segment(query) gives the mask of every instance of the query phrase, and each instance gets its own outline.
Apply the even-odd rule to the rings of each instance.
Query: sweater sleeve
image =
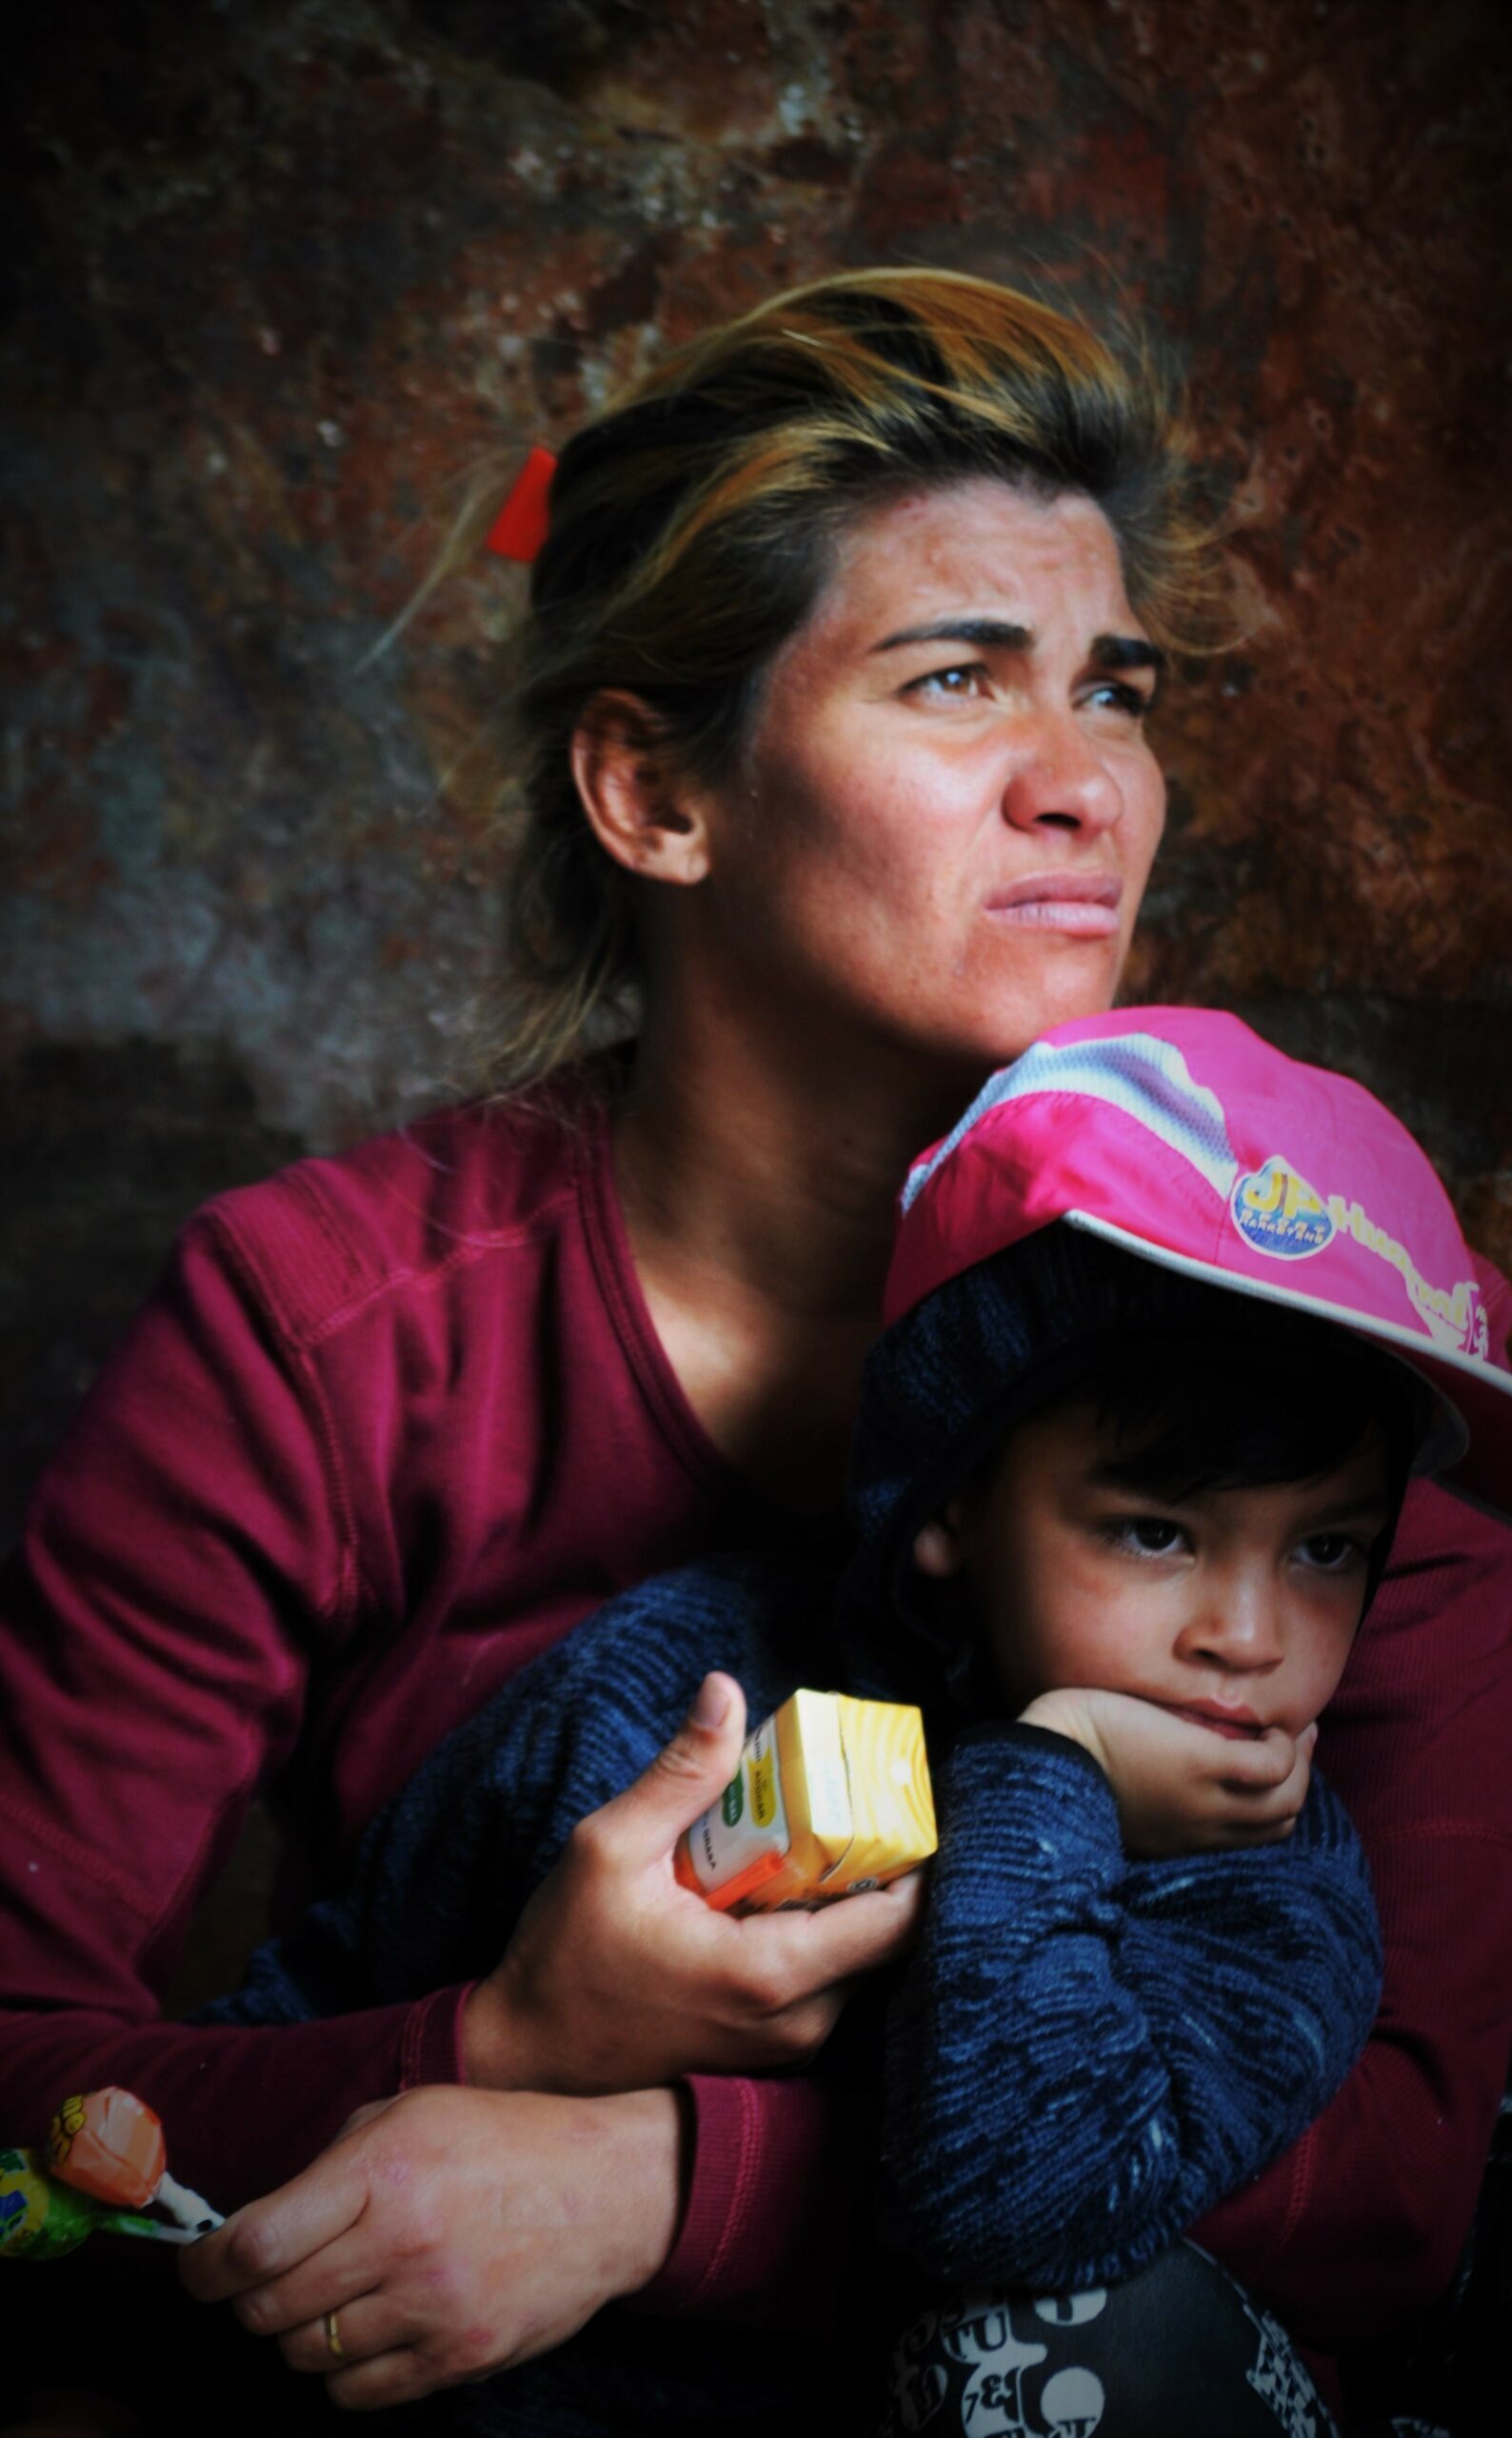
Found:
[[[367,1829],[347,1885],[255,1952],[240,1989],[199,2009],[198,2021],[248,2025],[290,2024],[409,2000],[488,1972],[505,1948],[531,1893],[556,1861],[576,1823],[628,1787],[675,1729],[706,1667],[721,1663],[749,1681],[752,1667],[743,1633],[743,1580],[734,1572],[710,1565],[655,1580],[622,1595],[519,1672],[432,1752]]]
[[[1132,1865],[1124,1858],[1112,1789],[1090,1758],[1058,1736],[1014,1726],[968,1732],[940,1773],[941,1841],[925,1935],[889,2019],[881,2206],[884,2239],[931,2275],[958,2283],[986,2277],[1057,2291],[1129,2276],[1292,2139],[1340,2085],[1367,2035],[1380,1985],[1380,1942],[1362,1852],[1342,1807],[1316,1777],[1292,1840],[1281,1846]]]
[[[422,2081],[456,2079],[459,1989],[281,2032],[167,2023],[159,2011],[198,1895],[225,1862],[255,1786],[276,1775],[293,1749],[313,1653],[348,1629],[355,1583],[337,1454],[311,1387],[271,1329],[211,1209],[185,1232],[165,1283],[101,1379],[34,1496],[23,1542],[0,1587],[0,1937],[6,2010],[0,2018],[0,2134],[36,2141],[66,2092],[116,2082],[139,2091],[169,2124],[176,2171],[229,2208],[298,2170],[359,2105]]]
[[[1512,2051],[1512,1534],[1431,1484],[1410,1491],[1389,1568],[1323,1725],[1319,1755],[1355,1819],[1369,1858],[1384,1939],[1384,1990],[1378,2020],[1361,2061],[1322,2116],[1254,2184],[1235,2192],[1196,2229],[1200,2240],[1278,2310],[1303,2341],[1333,2350],[1370,2339],[1445,2290],[1465,2239]]]

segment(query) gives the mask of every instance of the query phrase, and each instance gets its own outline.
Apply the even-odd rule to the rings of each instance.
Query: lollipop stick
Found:
[[[175,2221],[174,2228],[163,2230],[167,2239],[191,2240],[222,2225],[225,2219],[203,2199],[165,2171],[158,2185],[154,2199]]]

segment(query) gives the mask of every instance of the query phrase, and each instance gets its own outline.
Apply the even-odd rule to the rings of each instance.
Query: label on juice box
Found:
[[[768,1876],[787,1855],[790,1838],[779,1766],[775,1716],[766,1720],[746,1741],[738,1769],[718,1804],[695,1822],[679,1849],[680,1860],[685,1847],[698,1886],[706,1894],[733,1881]]]
[[[920,1714],[915,1709],[802,1689],[747,1739],[740,1769],[722,1798],[678,1843],[675,1875],[720,1908],[738,1913],[818,1904],[878,1886],[912,1868],[935,1850],[935,1826]]]

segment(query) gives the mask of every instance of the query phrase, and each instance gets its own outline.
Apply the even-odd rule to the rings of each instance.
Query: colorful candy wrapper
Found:
[[[0,2258],[43,2262],[63,2256],[99,2229],[183,2244],[195,2239],[189,2232],[126,2210],[105,2208],[49,2175],[41,2152],[0,2147]]]
[[[68,2099],[52,2120],[45,2151],[0,2146],[0,2258],[46,2261],[67,2254],[95,2231],[104,2230],[176,2245],[189,2244],[222,2222],[219,2213],[168,2174],[162,2125],[154,2111],[130,2092],[112,2087]]]
[[[222,2224],[221,2216],[167,2172],[165,2141],[160,2118],[145,2102],[117,2086],[67,2099],[50,2124],[46,2153],[47,2171],[59,2182],[109,2208],[135,2212],[156,2204],[188,2240]],[[171,2239],[170,2230],[149,2221],[158,2234]]]

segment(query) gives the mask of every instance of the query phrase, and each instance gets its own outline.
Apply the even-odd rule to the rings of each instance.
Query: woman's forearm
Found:
[[[464,1991],[456,1988],[412,2006],[389,2007],[321,2022],[259,2028],[203,2027],[158,2020],[132,2023],[84,2008],[10,2017],[0,2028],[0,2103],[5,2139],[34,2145],[44,2140],[50,2116],[70,2092],[115,2084],[137,2091],[164,2120],[171,2171],[228,2212],[296,2173],[337,2134],[354,2108],[419,2085],[456,2081],[457,2022]]]

